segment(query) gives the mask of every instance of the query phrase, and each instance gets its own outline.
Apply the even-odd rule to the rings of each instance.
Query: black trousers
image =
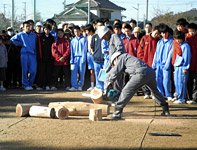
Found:
[[[189,73],[188,81],[187,88],[187,92],[188,98],[189,100],[193,100],[197,101],[197,72],[193,71],[190,70]]]
[[[51,86],[52,75],[53,65],[51,62],[38,62],[37,65],[37,71],[36,82],[39,88],[40,87]]]
[[[70,78],[71,76],[70,65],[62,65],[60,66],[54,66],[53,69],[52,81],[52,85],[55,86],[57,85],[58,77],[62,75],[60,74],[63,73],[63,80],[65,83],[65,87],[71,86],[70,85],[70,80],[71,82]]]

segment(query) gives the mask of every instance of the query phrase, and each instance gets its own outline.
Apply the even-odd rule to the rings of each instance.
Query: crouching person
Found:
[[[163,111],[160,115],[166,116],[170,115],[169,110],[168,103],[166,103],[164,98],[160,92],[158,91],[156,82],[156,78],[154,70],[151,68],[145,63],[139,59],[128,54],[123,54],[120,52],[116,52],[112,55],[111,60],[111,62],[113,67],[110,71],[106,79],[106,89],[108,89],[113,82],[122,74],[125,73],[129,75],[130,79],[124,87],[120,95],[119,99],[116,103],[115,108],[115,110],[113,114],[108,116],[109,118],[114,120],[121,119],[121,116],[123,109],[134,95],[143,85],[147,85],[148,86],[155,97],[155,102],[162,107]]]

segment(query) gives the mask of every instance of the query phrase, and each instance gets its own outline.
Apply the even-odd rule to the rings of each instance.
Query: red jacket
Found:
[[[197,72],[197,35],[196,35],[193,37],[192,37],[188,34],[187,33],[186,40],[190,46],[191,48],[191,57],[192,55],[191,59],[190,66],[189,70]]]
[[[152,38],[151,35],[147,35],[143,36],[140,42],[139,46],[137,50],[137,57],[146,63],[151,67],[152,67],[152,65],[156,49],[157,43],[160,39],[158,38]]]
[[[126,52],[131,55],[135,57],[137,57],[137,49],[139,44],[138,39],[133,36],[131,37],[129,41],[128,40],[126,36],[125,37],[123,40],[123,43],[125,47]]]
[[[54,58],[54,65],[69,65],[70,63],[70,45],[69,41],[64,38],[60,39],[58,38],[56,42],[52,44],[52,55]],[[62,57],[64,57],[65,61],[63,62],[62,63],[59,59]]]

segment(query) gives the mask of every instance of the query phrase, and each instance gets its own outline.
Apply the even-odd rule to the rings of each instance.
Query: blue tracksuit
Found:
[[[107,41],[103,39],[102,42],[102,52],[104,55],[104,64],[103,69],[107,69],[107,68],[109,65],[109,41]]]
[[[21,51],[21,58],[22,76],[22,83],[24,88],[28,87],[33,85],[36,74],[37,68],[36,51],[37,53],[36,47],[37,37],[35,33],[31,32],[28,34],[25,32],[21,32],[11,38],[11,42],[18,46],[22,46]],[[29,80],[28,79],[27,74],[30,73]]]
[[[87,40],[82,34],[79,38],[75,37],[72,39],[71,44],[71,56],[70,60],[71,68],[71,83],[72,87],[76,88],[77,89],[79,87],[83,87],[84,83],[84,79],[86,66],[86,62],[87,48]],[[77,82],[77,76],[79,70],[80,78],[78,84]]]
[[[53,30],[51,30],[50,33],[54,38],[56,41],[58,37],[56,32]]]
[[[177,92],[178,100],[183,103],[186,99],[187,83],[189,72],[188,70],[190,66],[191,55],[191,51],[190,47],[185,40],[180,46],[182,50],[182,56],[176,55],[176,59],[174,65],[175,70],[175,74],[174,78],[176,91]],[[187,70],[187,74],[185,75],[183,74],[183,70]]]
[[[165,42],[162,38],[159,42],[158,40],[156,51],[154,56],[152,68],[155,69],[156,69],[156,75],[157,87],[159,91],[164,97],[164,90],[165,92],[166,97],[172,97],[171,88],[171,66],[172,50],[173,40],[171,36],[170,35],[166,41]]]

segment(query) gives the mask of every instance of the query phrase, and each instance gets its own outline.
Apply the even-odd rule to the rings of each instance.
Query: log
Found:
[[[102,109],[90,109],[89,114],[89,120],[96,121],[101,121],[102,119]]]
[[[103,117],[107,116],[110,112],[109,106],[104,104],[95,104],[91,103],[79,102],[52,102],[50,103],[49,103],[48,107],[52,108],[53,107],[59,106],[63,106],[67,108],[68,110],[69,108],[69,116],[89,116],[89,110],[94,108],[98,108],[102,109],[102,115]],[[70,107],[73,110],[75,111],[70,111]]]
[[[55,118],[55,110],[56,109],[47,107],[41,106],[32,106],[29,111],[29,114],[30,116],[39,117],[54,118]]]
[[[34,105],[37,106],[42,105],[39,103],[20,103],[22,104],[17,104],[16,108],[16,112],[17,116],[22,117],[30,116],[29,115],[29,111],[30,107]]]
[[[58,106],[53,109],[55,109],[55,113],[56,117],[60,119],[64,119],[68,118],[69,114],[69,110],[63,106]]]

